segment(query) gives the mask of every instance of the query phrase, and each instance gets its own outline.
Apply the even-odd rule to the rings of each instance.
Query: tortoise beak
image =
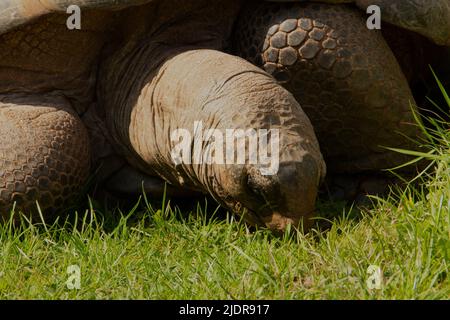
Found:
[[[283,215],[278,212],[273,212],[270,216],[260,217],[261,220],[264,224],[264,226],[271,230],[274,234],[281,235],[285,233],[289,226],[292,228],[297,229],[301,228],[303,224],[303,230],[307,230],[311,227],[312,221],[308,216],[301,218],[297,218]]]
[[[289,225],[293,225],[291,226],[296,227],[299,225],[299,220],[284,216],[277,212],[275,212],[271,215],[260,219],[264,222],[265,226],[275,233],[284,233]]]

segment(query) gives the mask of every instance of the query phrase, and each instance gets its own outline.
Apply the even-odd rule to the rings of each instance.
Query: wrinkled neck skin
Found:
[[[100,74],[99,96],[106,114],[107,124],[115,143],[129,162],[150,175],[157,175],[174,185],[208,193],[235,212],[240,212],[244,208],[248,209],[247,222],[268,226],[274,229],[284,229],[287,223],[298,223],[299,216],[309,216],[313,213],[319,180],[325,175],[325,167],[311,123],[291,94],[281,87],[266,73],[242,59],[223,53],[239,8],[239,1],[219,0],[212,6],[209,1],[180,1],[159,4],[152,12],[155,22],[118,45],[120,49],[107,59]],[[191,136],[190,148],[194,150],[194,125],[201,123],[203,130],[214,129],[224,132],[228,129],[278,130],[279,140],[276,171],[268,175],[263,174],[259,164],[215,164],[195,163],[195,152],[191,152],[189,163],[183,162],[177,164],[171,154],[176,143],[171,136],[176,129],[186,130]],[[130,14],[131,24],[140,25],[139,19],[148,19],[144,12]],[[203,141],[202,148],[208,144]]]
[[[105,115],[106,121],[113,143],[126,158],[145,172],[151,173],[156,167],[143,161],[136,151],[139,147],[134,146],[132,140],[137,133],[132,130],[133,126],[141,122],[137,110],[142,108],[151,113],[151,117],[144,121],[148,128],[152,130],[155,138],[170,137],[169,131],[177,128],[171,128],[177,120],[167,116],[168,112],[167,106],[160,107],[158,99],[143,101],[144,96],[151,98],[152,92],[156,92],[165,64],[179,54],[189,50],[202,49],[224,50],[227,46],[234,22],[241,6],[241,0],[215,0],[213,7],[208,0],[173,0],[169,1],[155,0],[146,6],[125,10],[121,15],[122,25],[116,31],[115,41],[105,47],[99,74],[98,91],[101,113]],[[183,115],[182,109],[172,106],[176,115]],[[200,73],[195,70],[190,70],[194,77],[200,77]],[[180,101],[185,107],[189,106],[189,101]],[[166,146],[151,151],[166,150]],[[167,91],[164,95],[173,95]]]

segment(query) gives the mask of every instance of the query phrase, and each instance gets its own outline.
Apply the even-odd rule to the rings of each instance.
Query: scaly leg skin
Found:
[[[381,148],[390,147],[410,149],[418,148],[406,137],[417,139],[421,132],[415,124],[411,107],[415,102],[405,77],[393,54],[383,38],[380,32],[367,29],[364,14],[352,6],[319,4],[288,4],[249,3],[243,13],[236,29],[236,41],[238,54],[263,68],[270,73],[294,95],[313,123],[330,175],[339,174],[372,172],[402,164],[408,160],[406,156]]]
[[[56,96],[34,96],[4,95],[0,98],[0,217],[6,220],[10,218],[11,209],[15,203],[16,209],[16,219],[18,209],[27,215],[37,217],[36,200],[46,219],[58,210],[63,209],[84,184],[89,171],[89,143],[86,130],[78,117],[64,98]]]

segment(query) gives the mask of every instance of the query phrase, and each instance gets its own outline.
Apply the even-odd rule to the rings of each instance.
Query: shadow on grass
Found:
[[[157,219],[185,223],[191,219],[196,219],[208,224],[228,222],[233,216],[233,223],[244,225],[249,232],[255,232],[262,229],[245,224],[241,217],[232,214],[225,208],[216,202],[213,198],[208,196],[185,198],[168,197],[148,199],[145,195],[122,198],[117,196],[100,199],[89,199],[89,208],[86,208],[86,201],[80,203],[67,212],[69,224],[75,224],[76,219],[81,220],[83,218],[75,212],[94,212],[97,220],[101,221],[102,228],[106,233],[113,232],[123,221],[125,216],[129,227],[141,224],[145,219],[145,227],[152,227]],[[368,210],[371,206],[364,208],[357,207],[345,201],[336,201],[321,197],[317,201],[315,221],[313,227],[318,233],[326,232],[339,219],[344,218],[357,222],[362,218],[362,210]],[[273,235],[274,239],[280,236]]]

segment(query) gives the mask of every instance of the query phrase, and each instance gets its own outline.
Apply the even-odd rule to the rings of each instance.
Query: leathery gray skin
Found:
[[[319,185],[326,173],[325,163],[312,124],[295,97],[272,76],[253,64],[224,52],[229,50],[235,22],[241,10],[242,0],[217,0],[212,7],[210,1],[154,0],[91,1],[7,0],[0,3],[0,53],[4,54],[0,72],[0,162],[2,171],[0,177],[0,207],[5,218],[9,216],[8,208],[15,202],[19,208],[31,211],[36,199],[46,213],[62,207],[78,192],[92,169],[102,160],[108,172],[103,178],[111,185],[118,184],[113,179],[129,172],[138,172],[136,183],[144,174],[150,191],[167,181],[173,188],[209,194],[236,214],[246,212],[245,219],[251,224],[265,226],[275,231],[283,231],[289,224],[310,226]],[[201,121],[205,127],[219,129],[277,129],[280,133],[280,167],[275,175],[262,175],[258,165],[205,165],[175,164],[171,158],[172,144],[169,133],[178,128],[191,129],[196,121]],[[69,3],[83,8],[83,31],[65,30],[65,9]],[[354,8],[342,9],[342,19],[348,15],[359,24]],[[403,102],[410,98],[405,80],[401,79],[400,91],[405,93]],[[443,27],[444,32],[427,35],[438,42],[448,30]],[[320,4],[319,13],[327,11],[327,4]],[[400,79],[399,66],[394,70]],[[388,156],[384,162],[392,163]],[[388,2],[378,1],[382,6]],[[389,59],[395,61],[391,53]]]

